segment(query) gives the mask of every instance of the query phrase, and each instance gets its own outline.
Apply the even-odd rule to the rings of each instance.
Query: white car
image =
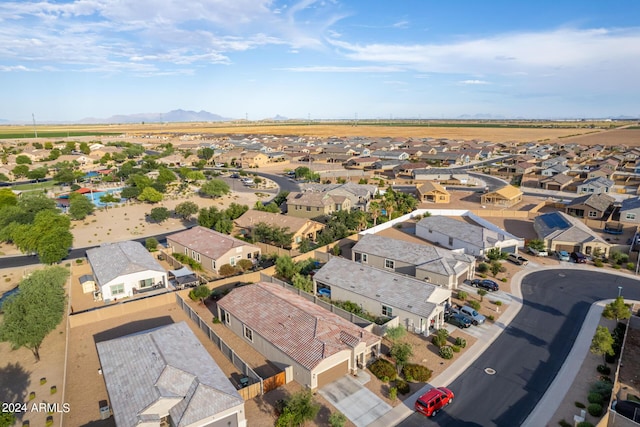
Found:
[[[536,256],[544,257],[548,256],[548,252],[544,250],[540,251],[537,250],[537,249],[530,247],[527,248],[530,253]]]

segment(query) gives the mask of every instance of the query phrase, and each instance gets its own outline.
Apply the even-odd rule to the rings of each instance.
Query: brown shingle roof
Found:
[[[233,248],[247,246],[259,252],[259,248],[248,243],[240,240],[204,227],[198,226],[166,237],[168,239],[208,257],[212,259],[217,259]]]
[[[377,336],[276,284],[262,282],[237,288],[218,302],[219,307],[230,313],[246,326],[271,343],[301,365],[310,370],[317,366],[321,361],[343,350],[349,350],[361,342],[365,342],[367,346],[373,345],[380,340]]]

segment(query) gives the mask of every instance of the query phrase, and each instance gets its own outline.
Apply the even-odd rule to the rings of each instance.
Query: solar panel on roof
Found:
[[[557,228],[561,229],[568,228],[570,225],[567,220],[557,213],[550,213],[552,214],[542,215],[542,219],[546,226],[550,228]]]

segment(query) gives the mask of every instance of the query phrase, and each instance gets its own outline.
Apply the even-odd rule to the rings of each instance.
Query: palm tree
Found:
[[[374,228],[377,224],[377,219],[381,214],[382,209],[379,203],[377,202],[371,202],[369,206],[369,212],[373,220],[374,226]]]

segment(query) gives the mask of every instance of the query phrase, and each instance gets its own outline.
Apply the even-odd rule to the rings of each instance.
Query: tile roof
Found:
[[[87,258],[92,268],[97,283],[101,286],[120,276],[149,270],[162,272],[166,272],[165,270],[144,247],[141,243],[133,241],[123,241],[125,242],[109,243],[103,244],[99,247],[90,249],[86,251]]]
[[[197,252],[211,259],[217,259],[232,249],[244,246],[248,247],[253,251],[261,251],[258,247],[246,242],[201,226],[197,226],[187,230],[167,236],[168,239]]]
[[[599,193],[597,194],[591,194],[575,198],[568,203],[566,207],[571,207],[581,205],[585,205],[595,209],[599,211],[604,212],[610,206],[615,202],[615,198],[606,194]]]
[[[596,234],[581,221],[562,212],[551,212],[539,216],[534,219],[534,228],[540,238],[546,240],[557,240],[565,242],[585,243],[590,242],[598,242],[606,245],[610,245]]]
[[[314,281],[345,290],[399,309],[427,318],[432,315],[437,305],[451,297],[451,291],[439,287],[430,283],[407,276],[375,268],[338,257],[332,257],[314,276]]]
[[[134,426],[144,420],[159,423],[161,414],[140,414],[161,399],[176,402],[168,412],[177,427],[192,425],[195,422],[209,418],[223,411],[245,403],[235,388],[202,345],[184,321],[166,326],[136,334],[97,343],[96,345],[115,420],[117,426]]]
[[[422,219],[417,223],[417,227],[434,230],[464,242],[467,242],[479,248],[488,249],[495,247],[497,242],[509,239],[517,239],[517,237],[513,236],[506,232],[498,232],[481,226],[468,223],[444,216],[431,216]]]
[[[360,237],[359,241],[352,247],[352,252],[356,252],[365,253],[411,264],[422,270],[447,275],[457,275],[469,268],[470,264],[475,262],[475,258],[469,255],[455,252],[428,244],[423,244],[404,241],[372,234],[367,234]],[[455,221],[462,226],[469,225],[459,221]]]
[[[364,342],[369,347],[379,342],[380,338],[339,316],[276,284],[261,282],[254,284],[236,288],[218,302],[219,307],[230,313],[242,323],[269,342],[302,366],[310,370],[314,368],[325,359],[343,350],[351,350],[357,343]]]

